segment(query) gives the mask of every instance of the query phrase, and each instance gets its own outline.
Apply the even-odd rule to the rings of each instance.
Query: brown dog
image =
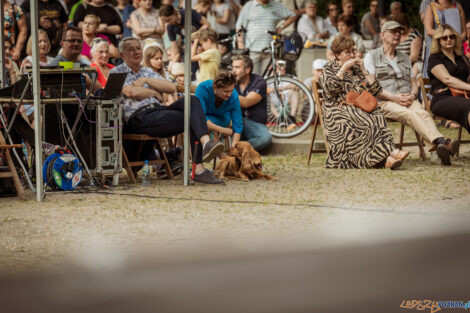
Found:
[[[217,177],[222,178],[226,177],[231,179],[244,180],[262,179],[275,180],[276,178],[262,172],[262,164],[260,154],[253,148],[249,142],[244,141],[239,141],[234,147],[227,149],[227,155],[221,158],[216,167],[215,173]]]

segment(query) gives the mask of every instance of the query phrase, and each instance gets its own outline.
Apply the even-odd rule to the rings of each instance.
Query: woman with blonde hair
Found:
[[[387,126],[386,120],[379,107],[368,113],[357,107],[345,103],[346,95],[349,91],[360,93],[367,91],[375,97],[382,93],[382,87],[376,80],[369,75],[363,64],[363,59],[355,57],[354,41],[347,35],[339,34],[331,44],[331,49],[335,59],[328,63],[323,70],[320,81],[324,91],[324,101],[322,101],[324,130],[329,149],[326,164],[326,168],[340,168],[344,169],[355,168],[375,168],[384,167],[394,169],[400,166],[409,153],[395,148],[392,135]]]
[[[91,47],[95,38],[100,38],[108,42],[109,48],[109,56],[115,58],[119,58],[120,54],[116,47],[113,45],[107,36],[102,34],[98,33],[98,29],[101,21],[99,17],[93,14],[89,14],[84,17],[82,32],[83,38],[83,45],[81,55],[87,57],[90,61],[92,58],[91,51]]]
[[[38,36],[39,58],[39,66],[47,66],[49,62],[53,60],[53,58],[47,55],[49,54],[51,48],[51,44],[46,32],[42,29],[38,29]],[[30,36],[27,43],[26,52],[28,56],[24,59],[21,65],[21,71],[23,71],[25,67],[32,67],[32,37]]]
[[[467,58],[463,56],[462,47],[462,40],[460,35],[451,25],[439,25],[433,35],[428,66],[427,70],[430,77],[433,97],[431,103],[431,110],[434,114],[457,122],[465,128],[470,134],[470,100],[459,96],[452,96],[451,92],[449,88],[461,89],[470,92],[470,85],[468,82],[468,77],[470,73],[470,64]]]

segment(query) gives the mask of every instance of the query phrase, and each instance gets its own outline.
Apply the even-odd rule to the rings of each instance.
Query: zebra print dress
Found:
[[[324,92],[324,100],[322,104],[324,130],[329,148],[326,164],[326,168],[370,168],[381,166],[383,162],[395,147],[392,135],[387,126],[386,120],[379,107],[371,113],[367,113],[356,107],[342,103],[348,91],[355,91],[359,93],[364,89],[363,85],[366,81],[366,89],[376,97],[382,92],[382,88],[376,80],[371,86],[359,69],[353,69],[353,74],[346,73],[343,79],[339,79],[336,75],[340,68],[339,63],[335,60],[326,65],[319,80]]]

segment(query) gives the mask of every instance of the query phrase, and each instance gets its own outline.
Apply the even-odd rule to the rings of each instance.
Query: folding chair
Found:
[[[431,98],[431,86],[430,79],[428,78],[423,78],[422,73],[417,76],[419,87],[420,87],[423,101],[424,106],[425,104],[425,109],[432,114],[433,118],[438,121],[447,120],[446,118],[434,115],[431,110],[430,107],[431,101],[430,96]],[[459,124],[458,134],[457,139],[458,140],[460,144],[466,144],[470,143],[470,140],[463,140],[461,139],[462,133],[462,125]],[[457,155],[458,157],[460,148],[457,152],[456,157]]]
[[[24,199],[24,191],[17,172],[10,154],[10,149],[15,148],[22,148],[22,144],[14,144],[12,145],[6,144],[5,139],[0,131],[0,152],[4,157],[6,164],[9,170],[5,172],[0,172],[0,179],[7,178],[12,178],[15,187],[17,191],[18,196],[22,199]]]
[[[325,149],[313,149],[316,138],[317,129],[320,124],[323,125],[322,100],[323,102],[323,88],[319,83],[315,83],[312,79],[312,87],[315,104],[316,113],[314,119],[313,128],[314,126],[309,152],[308,159],[307,163],[310,164],[311,156],[314,153],[328,153],[328,147],[326,137],[323,130],[323,138],[325,146]]]
[[[123,134],[123,141],[138,141],[137,161],[140,157],[141,151],[145,142],[148,141],[154,141],[155,147],[158,151],[162,159],[149,161],[149,165],[158,164],[163,164],[169,178],[173,179],[173,174],[169,163],[165,153],[162,148],[159,141],[162,138],[153,137],[143,134]],[[136,182],[136,173],[134,173],[133,167],[143,166],[145,162],[143,161],[139,161],[129,162],[124,146],[122,150],[123,156],[123,164],[129,177],[129,179],[134,185]]]

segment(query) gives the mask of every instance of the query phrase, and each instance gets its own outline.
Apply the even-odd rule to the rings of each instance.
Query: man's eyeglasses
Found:
[[[446,41],[450,40],[454,40],[456,39],[456,35],[452,34],[453,35],[445,36],[440,37],[441,40]]]
[[[331,8],[329,9],[327,10],[329,11],[338,11],[338,8]]]
[[[400,28],[395,29],[387,30],[387,32],[389,32],[395,35],[397,34],[401,35],[403,34],[403,30]]]
[[[81,44],[83,41],[82,39],[65,39],[64,41],[71,43]]]

